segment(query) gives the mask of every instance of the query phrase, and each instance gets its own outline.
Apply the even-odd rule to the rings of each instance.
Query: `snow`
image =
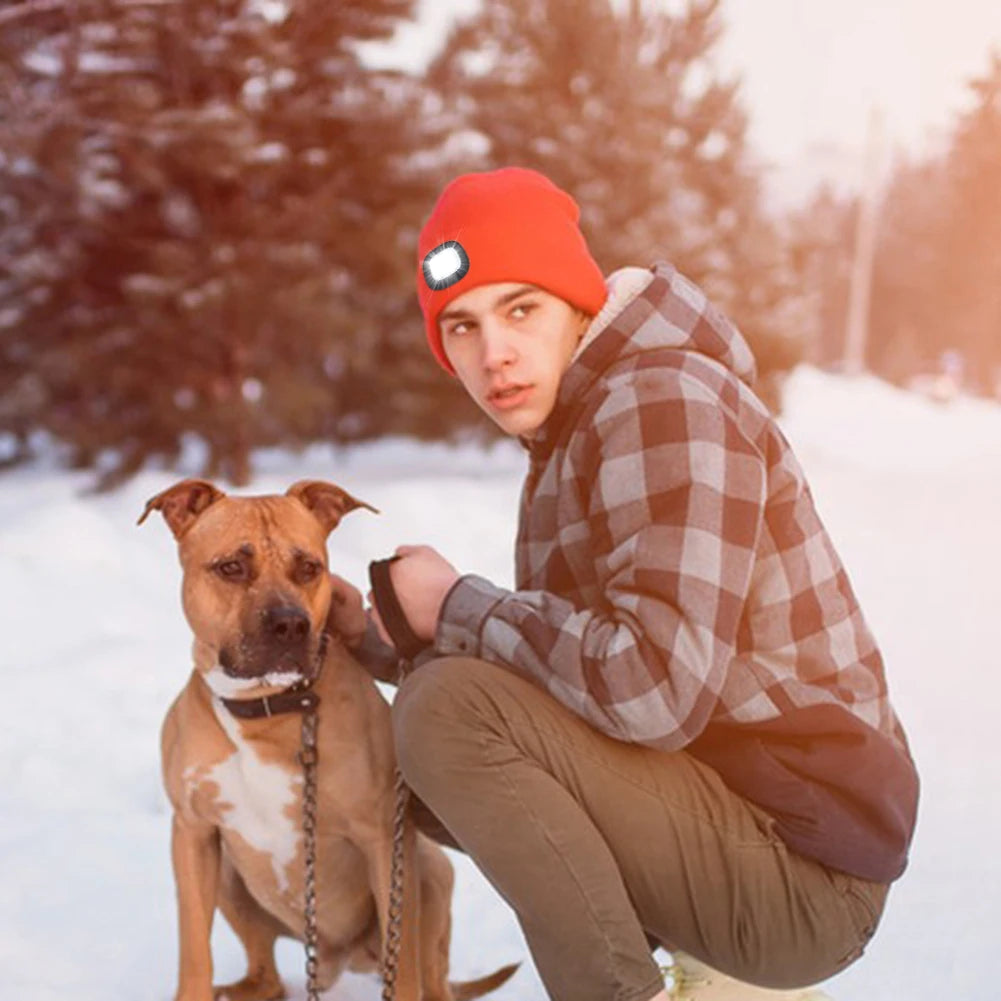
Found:
[[[287,146],[283,143],[279,142],[270,142],[259,145],[248,153],[247,159],[252,162],[261,163],[269,163],[278,162],[286,158],[289,153]]]
[[[179,605],[179,572],[173,540],[159,517],[134,527],[146,499],[180,476],[160,471],[145,472],[113,496],[86,495],[87,475],[56,470],[50,461],[0,477],[0,600],[3,606],[4,723],[0,730],[0,976],[4,997],[21,1001],[168,1001],[177,975],[174,893],[169,861],[169,815],[158,772],[158,727],[188,673],[190,639]],[[812,489],[886,655],[891,695],[907,729],[924,782],[919,824],[909,870],[892,892],[882,926],[862,961],[823,986],[836,1001],[990,999],[998,997],[993,964],[1001,918],[1001,749],[997,740],[1001,517],[1001,406],[963,398],[944,405],[900,392],[867,377],[845,378],[801,368],[790,381],[784,426],[811,478]],[[459,567],[510,585],[514,515],[524,460],[517,446],[507,442],[488,450],[391,440],[351,450],[314,447],[299,455],[264,453],[251,493],[282,491],[299,477],[330,478],[383,513],[353,512],[330,538],[331,568],[363,585],[368,561],[410,541],[434,544]],[[458,868],[452,962],[455,977],[473,977],[514,959],[524,961],[518,974],[493,996],[500,1001],[536,1001],[545,997],[509,910],[463,857],[454,856]],[[242,976],[240,948],[221,918],[213,934],[219,981]],[[328,1001],[376,1001],[379,987],[368,977],[347,977],[327,994]],[[279,946],[279,963],[296,999],[304,998],[301,948],[287,941]]]

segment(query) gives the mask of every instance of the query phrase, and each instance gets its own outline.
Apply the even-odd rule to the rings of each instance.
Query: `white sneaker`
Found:
[[[833,1001],[828,994],[816,987],[810,987],[787,990],[769,989],[747,984],[720,972],[680,950],[670,953],[675,963],[666,969],[668,994],[675,1001],[780,1001]]]

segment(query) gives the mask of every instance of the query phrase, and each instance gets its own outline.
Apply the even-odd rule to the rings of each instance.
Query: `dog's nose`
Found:
[[[264,618],[264,627],[267,633],[278,642],[284,644],[290,644],[302,641],[308,636],[310,629],[310,621],[308,615],[300,608],[293,606],[277,606],[267,609]]]

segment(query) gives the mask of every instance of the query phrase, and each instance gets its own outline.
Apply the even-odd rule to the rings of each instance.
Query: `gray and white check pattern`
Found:
[[[846,769],[869,763],[901,792],[890,818],[880,822],[896,845],[896,861],[859,874],[891,879],[910,838],[917,785],[904,736],[888,699],[882,660],[837,553],[818,516],[804,474],[777,425],[752,391],[754,360],[742,336],[690,281],[663,263],[645,287],[592,336],[563,378],[554,412],[528,445],[531,462],[522,497],[516,556],[516,590],[510,592],[476,576],[463,576],[447,597],[435,640],[436,654],[470,654],[509,667],[530,678],[601,731],[615,738],[669,750],[706,748],[705,756],[728,779],[729,760],[751,733],[804,742],[823,729],[867,744],[866,763],[825,755],[811,780],[826,786]],[[799,807],[777,798],[760,773],[745,777],[735,763],[732,785],[777,813]],[[854,798],[849,813],[869,816],[872,798],[886,798],[886,789],[864,786],[837,794]],[[828,836],[811,828],[809,834],[782,833],[795,844]]]

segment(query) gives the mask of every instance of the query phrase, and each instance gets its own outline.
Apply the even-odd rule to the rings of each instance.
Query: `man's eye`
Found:
[[[223,577],[229,579],[238,579],[244,576],[244,566],[239,560],[228,560],[220,563],[216,564],[215,569],[218,574]]]
[[[511,311],[512,318],[521,319],[525,317],[536,308],[536,304],[531,302],[527,302],[525,303],[520,303],[514,306]]]
[[[467,323],[463,322],[455,324],[448,328],[447,333],[453,336],[458,335],[460,336],[468,333],[472,327]]]

